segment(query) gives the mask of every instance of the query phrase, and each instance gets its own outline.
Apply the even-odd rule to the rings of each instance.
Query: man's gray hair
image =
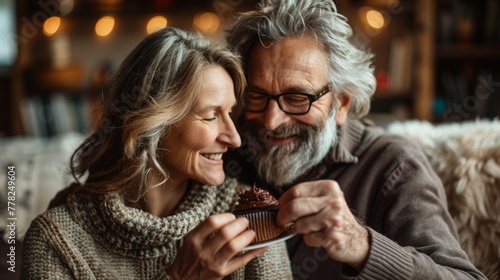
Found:
[[[264,45],[281,40],[288,37],[297,37],[308,35],[316,39],[323,46],[329,65],[329,78],[332,84],[334,93],[344,94],[352,98],[350,114],[353,118],[361,118],[369,112],[371,99],[376,87],[376,81],[373,73],[372,60],[373,56],[370,52],[358,49],[348,40],[352,35],[352,30],[344,16],[338,13],[335,4],[330,0],[262,0],[259,6],[259,10],[242,14],[233,26],[229,28],[227,41],[230,46],[236,49],[243,56],[245,69],[248,65],[247,61],[250,49],[257,41]]]

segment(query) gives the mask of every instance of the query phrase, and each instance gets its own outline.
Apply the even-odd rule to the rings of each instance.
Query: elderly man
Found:
[[[348,41],[352,31],[344,17],[337,13],[333,2],[324,0],[262,1],[260,10],[242,15],[231,29],[227,41],[243,56],[248,85],[245,101],[245,111],[239,121],[241,133],[246,144],[232,155],[234,160],[226,164],[229,175],[236,175],[250,184],[256,183],[279,197],[280,207],[277,218],[279,225],[294,222],[297,235],[287,241],[294,277],[301,279],[484,279],[483,275],[472,265],[460,247],[452,220],[447,212],[446,199],[441,183],[420,151],[400,138],[386,135],[379,129],[366,125],[359,120],[369,111],[370,99],[375,89],[375,81],[371,64],[372,55],[356,48]]]

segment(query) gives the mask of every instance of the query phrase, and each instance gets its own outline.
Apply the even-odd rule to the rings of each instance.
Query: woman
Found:
[[[43,279],[56,278],[117,279],[214,279],[229,275],[233,279],[279,279],[292,278],[284,243],[272,247],[264,254],[265,248],[240,253],[252,240],[255,233],[247,228],[248,222],[229,213],[237,198],[240,187],[235,180],[225,178],[221,157],[228,149],[240,146],[240,139],[230,116],[244,90],[245,80],[237,57],[218,44],[193,33],[187,33],[174,28],[166,28],[149,36],[138,45],[124,61],[107,88],[99,127],[73,154],[71,168],[77,182],[86,176],[86,183],[75,186],[65,205],[51,209],[34,220],[26,235],[23,271],[25,277]]]

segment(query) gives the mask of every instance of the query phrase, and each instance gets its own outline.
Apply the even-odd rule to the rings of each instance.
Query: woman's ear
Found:
[[[347,118],[351,103],[351,97],[347,95],[341,94],[340,94],[336,97],[337,99],[337,103],[336,124],[340,126],[340,125],[344,124],[347,119]]]

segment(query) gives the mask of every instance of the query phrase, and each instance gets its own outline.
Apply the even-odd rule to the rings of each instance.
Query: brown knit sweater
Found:
[[[160,218],[138,209],[127,207],[121,197],[117,194],[99,195],[80,192],[69,195],[67,204],[47,211],[33,221],[25,237],[25,247],[23,259],[23,278],[28,279],[169,279],[165,272],[173,261],[187,233],[211,214],[230,211],[236,201],[238,185],[235,180],[227,180],[224,184],[217,187],[193,185],[174,215],[164,218]],[[291,271],[284,242],[270,247],[268,251],[231,275],[231,279],[291,279]]]
[[[487,279],[472,264],[458,242],[458,238],[452,219],[447,211],[446,197],[442,184],[423,154],[416,146],[399,136],[386,134],[379,128],[368,126],[359,121],[350,120],[339,128],[338,142],[321,163],[301,180],[306,181],[325,179],[335,180],[341,188],[349,206],[358,219],[366,226],[370,233],[370,250],[367,262],[362,270],[358,272],[341,263],[329,258],[324,249],[307,246],[301,234],[287,240],[292,269],[295,279],[371,279],[420,279],[426,280],[443,279]],[[246,146],[242,145],[241,149],[233,154],[235,160],[240,164],[239,168],[232,162],[232,170],[240,170],[241,181],[251,184],[257,181],[257,186],[274,192],[272,187],[259,180],[252,166],[253,154],[249,153]],[[279,193],[275,192],[275,197],[279,197]]]

